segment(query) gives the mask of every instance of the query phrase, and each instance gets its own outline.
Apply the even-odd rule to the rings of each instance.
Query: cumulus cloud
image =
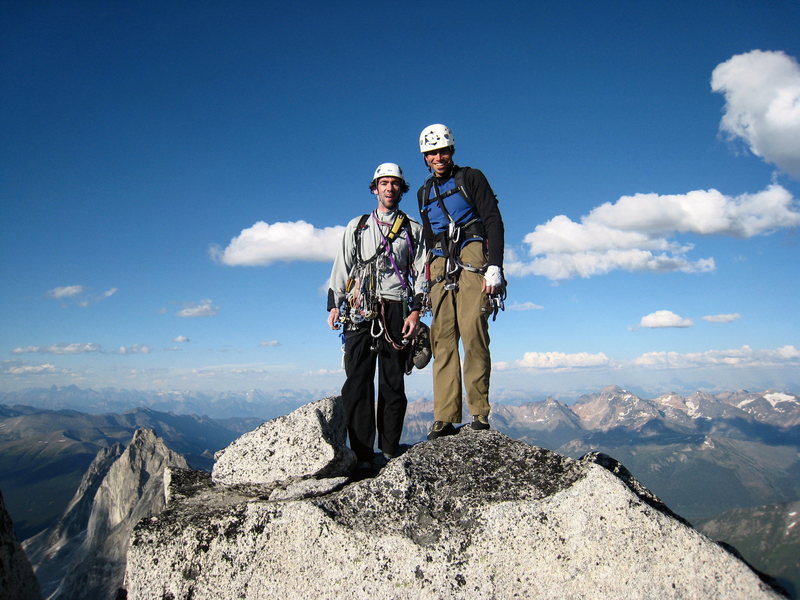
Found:
[[[100,345],[93,343],[72,343],[70,344],[57,344],[45,346],[30,346],[13,348],[12,353],[17,354],[33,353],[46,354],[54,354],[65,355],[102,352]]]
[[[48,290],[47,295],[55,299],[60,299],[72,297],[82,294],[86,289],[80,285],[73,285],[71,286],[64,286],[58,287]]]
[[[259,346],[262,347],[276,347],[280,346],[280,342],[277,340],[272,340],[270,341],[264,341],[260,342]]]
[[[641,367],[671,369],[678,369],[720,366],[753,367],[777,367],[781,366],[800,365],[800,350],[791,345],[773,349],[756,350],[746,345],[738,349],[718,350],[710,350],[698,353],[656,352],[645,353],[632,361],[633,365]]]
[[[526,262],[511,254],[506,264],[506,271],[512,275],[523,276],[531,274],[540,275],[556,281],[577,276],[586,278],[618,270],[637,271],[702,273],[715,270],[716,264],[713,257],[690,259],[687,254],[695,248],[692,244],[675,242],[673,237],[680,234],[709,235],[724,235],[742,238],[771,233],[779,229],[800,225],[800,213],[790,192],[778,184],[772,184],[760,192],[733,197],[725,195],[715,189],[694,191],[680,195],[639,194],[621,197],[614,203],[605,203],[595,208],[576,222],[564,215],[559,215],[528,233],[522,241],[527,244],[530,261]]]
[[[754,50],[747,53],[734,56],[714,69],[711,79],[711,90],[725,96],[724,114],[720,123],[720,130],[731,139],[740,139],[747,144],[752,153],[796,178],[800,178],[800,87],[800,66],[796,60],[782,52]]]
[[[177,313],[177,316],[185,318],[206,317],[215,316],[218,312],[219,308],[214,305],[212,300],[208,299],[204,299],[197,303],[188,303],[184,304],[184,308]]]
[[[509,310],[521,311],[540,310],[544,308],[543,306],[536,304],[532,302],[525,302],[521,303],[514,303],[508,306]]]
[[[694,325],[693,321],[682,317],[668,310],[660,310],[653,313],[643,316],[640,321],[640,326],[646,328],[686,328]]]
[[[658,237],[678,233],[689,233],[701,235],[724,235],[747,238],[800,224],[800,213],[794,205],[794,199],[791,193],[780,185],[772,184],[760,192],[729,197],[714,189],[694,191],[681,195],[636,194],[632,196],[623,196],[614,204],[606,203],[592,210],[585,220],[587,224],[646,236],[655,248],[682,252],[692,247],[681,248]]]
[[[522,368],[560,371],[564,370],[606,367],[611,365],[610,359],[603,353],[590,354],[585,352],[570,354],[558,352],[526,352],[521,359],[510,363],[506,362],[499,362],[494,365],[496,369],[503,370],[514,368]]]
[[[741,315],[737,313],[733,313],[731,314],[727,314],[707,315],[702,317],[703,320],[714,323],[728,323],[733,322],[741,318]]]
[[[211,246],[210,253],[214,260],[230,266],[265,266],[280,261],[290,262],[295,261],[319,261],[328,262],[334,259],[344,231],[344,227],[336,226],[319,229],[304,221],[268,223],[261,221],[244,230],[223,249],[216,246]]]

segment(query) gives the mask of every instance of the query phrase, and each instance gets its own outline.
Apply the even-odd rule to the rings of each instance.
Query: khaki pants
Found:
[[[466,390],[470,414],[488,416],[490,411],[488,398],[491,364],[488,327],[488,299],[482,288],[483,278],[481,274],[462,270],[458,277],[458,290],[445,290],[446,280],[435,284],[430,291],[433,314],[431,330],[431,340],[433,356],[434,398],[434,420],[455,423],[462,422],[462,375],[459,348],[460,339],[464,348],[463,383]],[[463,248],[461,254],[461,261],[478,267],[486,264],[482,242],[472,242]],[[431,280],[435,281],[440,276],[444,274],[445,262],[444,258],[435,258],[431,264]]]

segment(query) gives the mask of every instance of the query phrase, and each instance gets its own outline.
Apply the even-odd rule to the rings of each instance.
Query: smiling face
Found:
[[[452,167],[453,163],[452,161],[453,151],[452,147],[448,147],[424,152],[424,157],[428,166],[433,172],[435,176],[442,177],[446,175]]]
[[[381,177],[375,183],[375,188],[374,192],[378,197],[378,209],[383,212],[388,212],[396,209],[402,197],[402,180],[395,177]]]

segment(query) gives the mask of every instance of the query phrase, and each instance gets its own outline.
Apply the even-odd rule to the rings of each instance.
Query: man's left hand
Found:
[[[416,335],[419,329],[419,320],[420,316],[419,311],[412,311],[404,321],[402,332],[402,337],[405,339],[413,339]]]

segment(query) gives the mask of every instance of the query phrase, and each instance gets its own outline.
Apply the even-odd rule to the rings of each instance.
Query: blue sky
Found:
[[[343,383],[338,337],[326,328],[324,288],[341,228],[350,218],[374,208],[367,186],[377,163],[400,162],[414,190],[428,176],[416,144],[425,125],[445,122],[456,134],[456,162],[483,169],[499,198],[506,225],[506,272],[510,283],[507,310],[492,324],[493,398],[571,397],[613,383],[645,394],[740,388],[800,391],[800,330],[797,319],[800,170],[800,5],[795,2],[676,2],[319,3],[211,2],[4,2],[0,5],[1,199],[0,390],[72,384],[84,387],[197,390],[293,389],[335,393]],[[430,393],[429,370],[408,379],[412,398]],[[416,216],[411,194],[402,206]]]

